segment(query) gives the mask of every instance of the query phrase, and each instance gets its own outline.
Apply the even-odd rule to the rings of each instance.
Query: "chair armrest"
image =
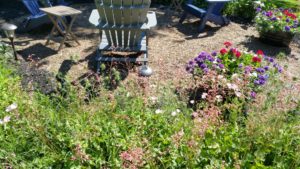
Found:
[[[100,17],[97,9],[95,9],[93,10],[92,11],[89,18],[89,22],[95,26],[96,28],[99,24]]]
[[[157,24],[157,20],[156,15],[154,11],[148,11],[147,16],[147,22],[148,20],[147,25],[148,28],[155,27]]]

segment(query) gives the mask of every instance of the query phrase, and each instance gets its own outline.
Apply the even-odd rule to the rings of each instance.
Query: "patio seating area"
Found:
[[[300,72],[300,0],[261,0],[257,1],[247,0],[88,0],[21,0],[0,2],[0,134],[0,168],[128,168],[132,169],[147,168],[285,168],[300,168]]]
[[[212,23],[208,22],[205,29],[202,33],[198,33],[199,23],[199,19],[189,16],[182,24],[178,24],[182,13],[174,12],[168,12],[162,9],[156,7],[150,9],[156,12],[157,20],[157,27],[150,32],[149,45],[149,64],[154,71],[154,73],[150,78],[149,82],[153,83],[164,82],[160,80],[163,79],[177,82],[178,76],[186,76],[185,68],[186,60],[191,56],[196,55],[201,50],[212,50],[220,47],[224,41],[230,40],[239,47],[247,51],[254,51],[261,49],[270,55],[275,55],[283,51],[291,55],[296,55],[299,50],[298,46],[294,43],[288,48],[280,48],[267,45],[258,40],[258,34],[253,26],[240,24],[233,22],[226,26],[221,27]],[[95,70],[95,64],[93,59],[96,55],[96,49],[99,43],[99,32],[88,20],[92,10],[95,8],[94,3],[87,3],[83,4],[75,4],[71,6],[82,11],[74,23],[72,32],[77,36],[81,45],[77,45],[75,41],[71,41],[65,44],[66,46],[63,50],[56,52],[59,47],[59,43],[62,39],[59,37],[54,38],[55,42],[51,42],[45,47],[45,40],[51,29],[51,24],[43,26],[33,31],[17,34],[15,41],[19,55],[25,60],[30,56],[35,60],[42,64],[40,68],[51,72],[58,73],[61,69],[68,72],[62,72],[72,81],[81,76],[90,70]],[[134,78],[138,78],[138,65],[128,74]],[[8,20],[13,23],[19,21],[19,14],[16,14],[15,18]],[[65,70],[65,63],[72,63],[73,61],[77,62],[71,66],[67,66],[70,70]]]

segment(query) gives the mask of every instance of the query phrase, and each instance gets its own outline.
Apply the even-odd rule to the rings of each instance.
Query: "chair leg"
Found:
[[[152,69],[147,65],[148,61],[145,61],[141,67],[140,72],[139,72],[141,76],[151,76],[153,73]],[[144,55],[144,58],[148,60],[148,54],[147,51]]]
[[[181,25],[187,16],[187,12],[185,11],[184,11],[179,21],[179,22]]]

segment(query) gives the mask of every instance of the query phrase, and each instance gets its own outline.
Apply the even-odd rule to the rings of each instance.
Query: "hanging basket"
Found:
[[[288,47],[292,40],[294,36],[293,34],[288,32],[283,32],[283,31],[281,32],[260,32],[260,40],[265,43],[268,44],[275,46],[286,47]]]

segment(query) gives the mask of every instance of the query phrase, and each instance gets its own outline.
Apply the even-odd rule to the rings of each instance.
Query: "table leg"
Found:
[[[199,32],[202,32],[204,29],[209,16],[209,14],[210,16],[214,8],[214,5],[215,7],[216,3],[210,3],[208,7],[207,12],[203,18],[202,17],[199,29]]]
[[[58,50],[58,51],[62,49],[63,46],[68,34],[70,34],[77,43],[79,43],[74,35],[70,32],[73,24],[76,18],[76,14],[73,18],[72,16],[72,19],[69,25],[65,31],[66,31],[63,39],[60,44],[60,46]],[[64,26],[67,26],[64,22],[62,18],[60,18],[60,20]]]
[[[55,26],[53,26],[51,31],[49,35],[48,36],[47,40],[45,44],[47,46],[48,45],[53,34],[55,30]]]
[[[54,25],[57,30],[58,30],[60,34],[64,35],[64,31],[60,28],[58,22],[59,24],[60,17],[57,17],[57,19],[53,19],[55,18],[51,15],[49,14],[47,14],[50,19]]]
[[[77,15],[74,16],[70,18],[72,18],[70,23],[68,27],[66,24],[62,19],[61,17],[60,19],[61,21],[65,28],[66,26],[67,30],[69,26],[70,27],[70,31],[68,31],[68,35],[69,33],[72,39],[73,37],[73,41],[74,39],[79,46],[80,44],[76,37],[71,31],[72,26],[77,16]]]

